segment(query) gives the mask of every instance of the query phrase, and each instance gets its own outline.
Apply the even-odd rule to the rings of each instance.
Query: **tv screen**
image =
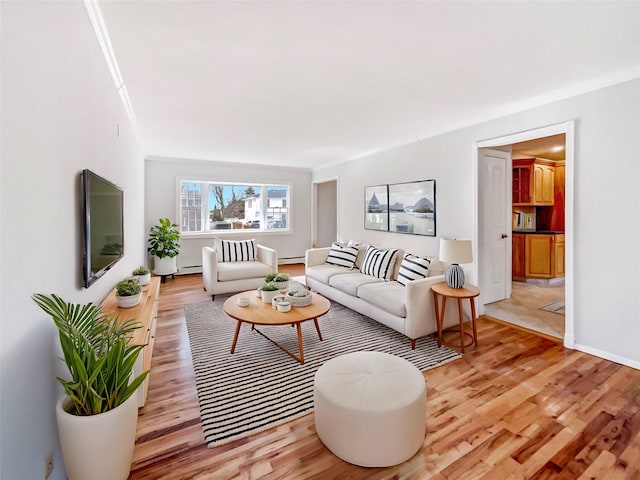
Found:
[[[117,186],[87,169],[84,169],[81,176],[83,212],[83,260],[84,286],[88,287],[105,273],[124,256],[123,213],[123,191]]]

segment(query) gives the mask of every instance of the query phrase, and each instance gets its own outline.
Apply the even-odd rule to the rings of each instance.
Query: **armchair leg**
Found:
[[[411,339],[411,349],[414,350],[415,350],[416,343],[416,339]]]

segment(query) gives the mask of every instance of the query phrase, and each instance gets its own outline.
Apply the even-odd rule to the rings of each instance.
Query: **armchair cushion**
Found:
[[[238,280],[257,277],[264,277],[271,272],[271,267],[259,261],[251,261],[247,262],[222,262],[218,264],[218,281],[224,282],[225,281]]]

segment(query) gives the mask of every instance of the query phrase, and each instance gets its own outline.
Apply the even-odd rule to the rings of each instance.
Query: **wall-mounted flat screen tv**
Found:
[[[115,265],[124,255],[123,208],[123,190],[112,183],[87,169],[82,171],[81,179],[83,212],[83,237],[82,241],[83,249],[83,268],[84,286],[88,287]]]

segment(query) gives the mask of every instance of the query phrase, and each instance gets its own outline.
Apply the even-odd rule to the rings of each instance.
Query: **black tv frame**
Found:
[[[119,261],[124,257],[124,193],[123,189],[106,179],[88,169],[84,169],[81,174],[82,222],[82,251],[83,284],[86,289],[94,283],[115,265]],[[120,218],[120,231],[122,243],[120,254],[114,255],[113,259],[94,272],[92,269],[92,257],[99,253],[92,250],[91,200],[92,192],[91,185],[92,181],[102,185],[119,196]]]

